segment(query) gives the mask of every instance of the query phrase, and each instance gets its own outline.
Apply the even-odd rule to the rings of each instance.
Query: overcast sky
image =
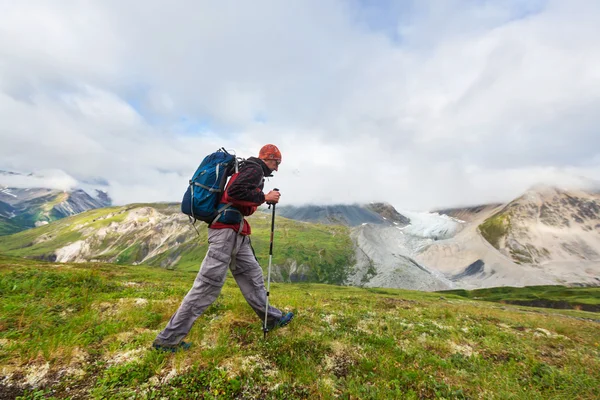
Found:
[[[79,182],[103,185],[116,203],[180,200],[188,180],[204,156],[222,146],[244,157],[255,155],[263,144],[275,143],[283,152],[283,164],[264,189],[280,188],[286,204],[386,201],[402,209],[418,210],[511,199],[538,181],[566,185],[600,177],[600,1],[485,0],[393,1],[154,1],[51,1],[5,0],[0,3],[0,170],[46,173],[53,185],[73,186]]]

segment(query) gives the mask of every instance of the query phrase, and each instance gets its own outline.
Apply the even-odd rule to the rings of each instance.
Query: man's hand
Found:
[[[269,204],[275,204],[279,202],[280,196],[281,196],[279,191],[270,191],[269,193],[265,195],[265,201]]]

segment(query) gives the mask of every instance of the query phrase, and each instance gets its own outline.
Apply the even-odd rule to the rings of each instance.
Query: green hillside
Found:
[[[297,314],[290,326],[271,332],[264,341],[260,322],[245,302],[233,280],[228,278],[220,298],[198,319],[188,338],[193,344],[190,351],[167,355],[149,349],[154,336],[163,328],[194,280],[195,273],[140,266],[124,266],[104,264],[53,264],[0,256],[0,398],[33,398],[252,399],[600,399],[599,313],[539,309],[477,301],[454,295],[385,289],[365,289],[317,284],[272,284],[271,303]]]
[[[510,217],[508,213],[498,213],[484,221],[480,226],[479,224],[479,230],[483,237],[493,246],[497,249],[500,249],[500,242],[507,234],[510,228]]]
[[[22,228],[16,225],[10,220],[6,218],[2,217],[0,217],[0,236],[13,234],[22,230]]]
[[[550,308],[583,310],[584,311],[600,312],[600,287],[594,287],[572,288],[561,286],[534,286],[521,288],[507,287],[499,287],[473,290],[469,291],[463,290],[456,290],[446,291],[442,293],[454,294],[473,299],[505,303]]]
[[[199,231],[199,236],[176,204],[134,204],[128,206],[97,209],[56,221],[47,225],[8,236],[0,237],[0,253],[7,255],[54,261],[56,257],[56,250],[79,241],[86,241],[80,252],[82,260],[109,262],[119,264],[142,264],[186,271],[197,271],[206,253],[207,247],[207,225],[200,222],[196,224]],[[304,223],[277,217],[273,261],[276,266],[280,280],[287,281],[294,262],[305,270],[304,279],[315,282],[342,283],[353,263],[354,251],[347,227]],[[271,219],[268,213],[258,212],[249,219],[252,229],[252,243],[259,261],[263,267],[267,266]]]

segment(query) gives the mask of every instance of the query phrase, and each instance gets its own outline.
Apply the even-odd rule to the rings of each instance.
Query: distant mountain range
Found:
[[[371,287],[388,287],[424,290],[558,284],[577,285],[600,285],[600,193],[537,187],[510,202],[440,210],[430,213],[400,212],[387,203],[343,205],[278,206],[273,277],[278,281],[313,281]],[[206,227],[200,224],[200,238],[179,209],[179,204],[137,204],[93,210],[108,205],[82,191],[64,192],[39,189],[4,189],[0,194],[0,227],[7,229],[23,229],[23,221],[36,228],[0,238],[0,253],[61,262],[96,261],[129,264],[145,264],[168,268],[197,270],[206,250]],[[269,214],[258,211],[250,220],[253,227],[253,244],[264,267],[268,250]]]
[[[0,235],[7,235],[38,226],[92,209],[110,206],[111,200],[105,191],[96,190],[93,196],[81,189],[65,191],[45,188],[18,188],[3,185],[0,179]],[[24,175],[0,170],[0,176],[6,176],[15,177]]]

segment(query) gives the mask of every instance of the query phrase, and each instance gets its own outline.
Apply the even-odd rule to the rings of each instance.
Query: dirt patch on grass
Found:
[[[24,389],[14,386],[5,384],[1,382],[0,383],[0,400],[12,400],[17,398],[18,397],[23,396],[24,392]]]
[[[483,359],[495,362],[504,363],[511,361],[522,361],[524,358],[524,356],[513,353],[507,350],[486,350],[481,350],[480,354]]]
[[[332,345],[332,353],[325,356],[323,360],[324,364],[324,369],[338,378],[345,378],[348,374],[353,366],[357,365],[357,360],[358,354],[355,348],[351,348],[343,343],[335,342]]]
[[[394,298],[383,298],[378,301],[378,309],[386,310],[399,308],[404,309],[412,309],[418,302],[411,300],[400,299]]]

